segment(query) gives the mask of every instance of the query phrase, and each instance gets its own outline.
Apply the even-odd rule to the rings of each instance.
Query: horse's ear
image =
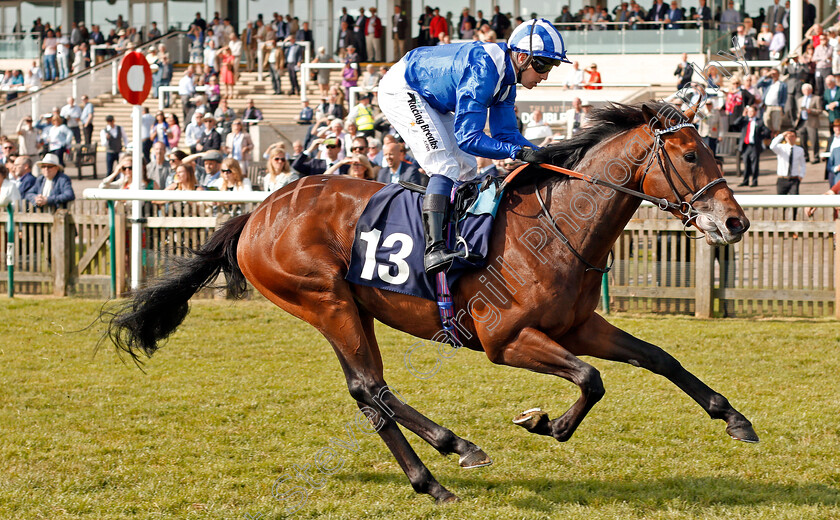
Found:
[[[695,102],[691,104],[687,110],[683,114],[686,118],[688,122],[693,122],[695,116],[700,107],[705,101],[707,97],[706,95],[705,88],[699,85],[695,87],[696,98]]]
[[[647,104],[642,104],[642,113],[646,124],[650,125],[651,120],[658,120],[657,116],[657,112]]]

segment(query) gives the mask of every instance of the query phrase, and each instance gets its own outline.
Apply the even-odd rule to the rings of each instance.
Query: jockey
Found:
[[[410,148],[418,163],[430,177],[423,205],[423,218],[426,242],[424,268],[430,274],[445,268],[462,253],[446,249],[444,230],[452,187],[455,180],[467,181],[477,174],[475,155],[491,159],[509,158],[532,162],[538,160],[533,145],[520,134],[514,110],[517,82],[529,90],[546,79],[551,69],[561,63],[569,63],[562,37],[550,22],[544,19],[534,19],[519,25],[512,33],[507,43],[487,43],[475,42],[418,48],[405,55],[381,80],[378,90],[380,107],[392,125]],[[484,133],[489,108],[490,138]]]

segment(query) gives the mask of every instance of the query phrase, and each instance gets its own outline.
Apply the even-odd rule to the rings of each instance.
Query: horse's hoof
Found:
[[[733,439],[749,443],[759,443],[759,438],[750,423],[746,423],[729,427],[727,427],[726,431]]]
[[[548,421],[548,414],[539,408],[534,408],[525,411],[518,415],[513,421],[514,424],[521,426],[526,429],[532,431],[543,425],[547,425]]]
[[[447,494],[440,497],[436,499],[436,504],[440,505],[445,504],[459,502],[460,498],[451,492],[447,492]]]
[[[459,463],[462,468],[469,469],[492,465],[492,461],[479,447],[476,450],[459,458]]]

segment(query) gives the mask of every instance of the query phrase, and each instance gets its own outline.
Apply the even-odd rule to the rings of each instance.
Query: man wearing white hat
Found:
[[[55,154],[47,153],[42,160],[36,163],[42,173],[36,180],[33,186],[24,194],[24,198],[30,203],[40,208],[47,206],[51,209],[62,208],[69,202],[75,200],[75,196],[70,178],[63,171],[63,167]]]

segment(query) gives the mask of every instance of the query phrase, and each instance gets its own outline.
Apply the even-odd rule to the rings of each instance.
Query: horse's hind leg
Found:
[[[735,439],[750,442],[758,442],[758,437],[749,421],[741,413],[734,409],[724,396],[716,392],[687,370],[674,358],[662,349],[635,337],[611,325],[595,313],[589,320],[564,339],[578,355],[589,355],[604,359],[623,362],[646,369],[665,377],[680,388],[693,399],[714,419],[723,419],[727,424],[726,432]]]
[[[374,410],[366,414],[408,478],[415,491],[431,495],[438,502],[457,500],[456,496],[439,484],[412,448],[389,413],[381,411],[383,389],[388,389],[382,374],[382,363],[378,348],[368,342],[363,321],[373,319],[361,315],[349,291],[338,285],[328,297],[318,299],[317,313],[310,313],[311,321],[332,345],[338,357],[345,375],[350,393],[361,408],[368,407]]]
[[[428,418],[409,405],[383,383],[369,389],[368,393],[374,396],[379,409],[384,411],[400,424],[416,434],[443,455],[454,453],[459,454],[459,465],[464,468],[475,468],[491,464],[491,460],[479,447],[455,434],[450,430],[441,426]],[[379,357],[379,350],[373,327],[373,317],[362,313],[361,318],[367,340],[372,351]],[[383,381],[382,367],[380,358],[377,368],[377,378]]]
[[[375,414],[370,412],[371,408],[365,403],[360,401],[356,403],[362,411],[370,420],[380,437],[389,449],[408,478],[415,492],[429,494],[439,503],[443,503],[458,500],[458,497],[439,484],[410,445],[394,420],[379,411],[374,409]]]

